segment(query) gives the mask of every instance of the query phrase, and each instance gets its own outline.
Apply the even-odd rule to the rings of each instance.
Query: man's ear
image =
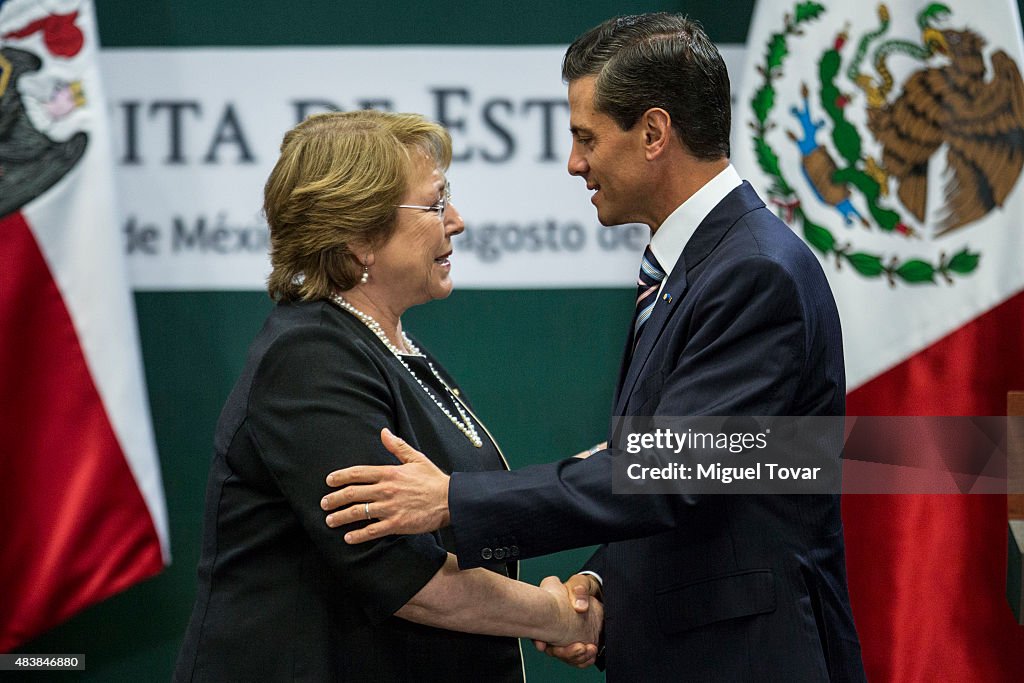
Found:
[[[643,113],[640,122],[644,136],[645,157],[650,162],[665,153],[672,138],[673,134],[671,117],[667,111],[661,108],[652,108]]]

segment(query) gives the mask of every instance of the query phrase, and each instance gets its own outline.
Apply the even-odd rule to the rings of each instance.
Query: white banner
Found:
[[[453,277],[458,287],[501,288],[630,286],[649,231],[640,225],[600,228],[583,181],[567,175],[566,164],[570,143],[565,85],[560,81],[561,46],[536,47],[436,47],[180,49],[105,49],[101,59],[110,96],[122,229],[134,288],[142,290],[262,289],[269,270],[266,225],[260,213],[263,184],[275,161],[283,134],[308,114],[330,109],[351,110],[368,107],[417,112],[445,124],[452,133],[455,160],[449,173],[455,200],[468,228],[454,243]],[[742,64],[742,47],[722,49],[729,64]]]

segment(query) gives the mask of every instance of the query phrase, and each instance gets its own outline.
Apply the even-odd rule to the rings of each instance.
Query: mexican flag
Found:
[[[53,10],[70,4],[7,0],[0,2],[0,518],[4,522],[0,553],[0,652],[7,652],[82,609],[160,571],[169,559],[166,511],[145,390],[134,315],[115,212],[105,99],[98,80],[95,18],[91,2],[76,2],[65,12]]]
[[[837,299],[844,328],[849,415],[1005,415],[1007,390],[1024,388],[1024,128],[1024,54],[1017,5],[1007,0],[979,3],[948,0],[944,3],[762,2],[756,8],[748,39],[748,56],[736,102],[735,165],[819,256]],[[1024,673],[1024,628],[1015,623],[1005,596],[1007,514],[1004,496],[966,495],[849,495],[843,501],[851,598],[870,680],[1019,680]]]

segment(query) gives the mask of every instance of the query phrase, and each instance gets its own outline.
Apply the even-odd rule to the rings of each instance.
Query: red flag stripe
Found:
[[[0,514],[4,527],[3,551],[0,555],[0,586],[6,587],[0,603],[0,651],[7,651],[88,606],[160,571],[163,565],[158,537],[148,510],[116,438],[88,368],[69,313],[28,224],[19,212],[0,219],[0,407],[0,477],[7,493],[0,500]]]
[[[1006,500],[1001,495],[879,496],[856,495],[843,498],[851,598],[869,680],[888,681],[974,680],[1018,681],[1024,671],[1024,628],[1016,625],[1005,596],[1006,538],[1007,531]],[[849,393],[847,408],[850,415],[1005,415],[1007,390],[1024,388],[1024,293],[1020,293],[880,376]]]

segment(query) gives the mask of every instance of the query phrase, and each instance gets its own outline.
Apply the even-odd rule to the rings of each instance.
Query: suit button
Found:
[[[486,560],[490,560],[492,557],[492,548],[484,548],[481,552],[482,559]]]
[[[520,553],[519,549],[517,545],[512,545],[510,548],[510,552],[512,557],[518,557]]]
[[[494,550],[493,558],[497,560],[502,560],[505,556],[505,550],[502,548],[498,548]]]

